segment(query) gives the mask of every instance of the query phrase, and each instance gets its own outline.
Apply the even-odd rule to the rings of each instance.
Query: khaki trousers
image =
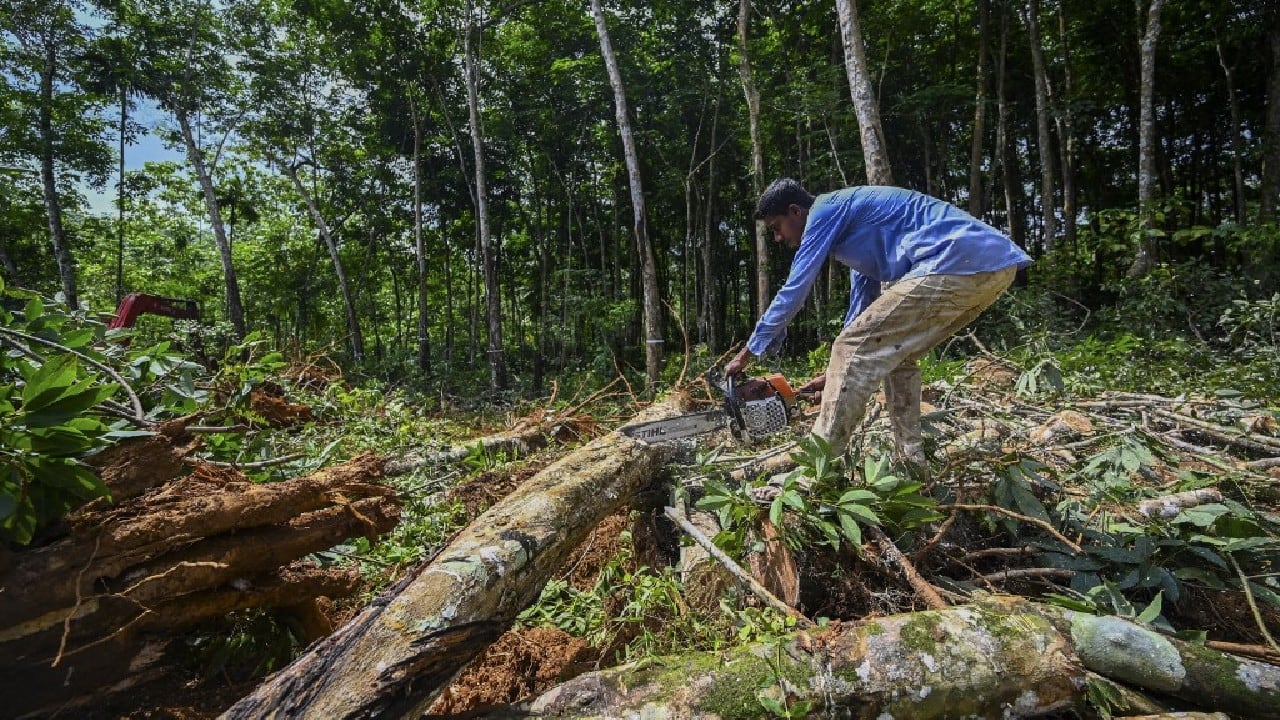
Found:
[[[971,275],[930,275],[896,282],[840,333],[833,344],[820,411],[812,432],[827,441],[834,452],[843,454],[864,415],[867,401],[882,381],[885,385],[897,456],[913,464],[925,467],[920,421],[921,376],[917,360],[929,350],[978,317],[1011,283],[1016,272],[1015,268]]]

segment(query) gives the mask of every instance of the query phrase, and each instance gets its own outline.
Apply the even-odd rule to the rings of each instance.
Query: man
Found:
[[[755,217],[766,222],[776,242],[797,250],[787,279],[758,323],[745,348],[724,367],[726,376],[741,374],[754,356],[776,349],[784,338],[786,326],[801,308],[828,256],[850,267],[852,289],[843,328],[833,343],[827,371],[799,389],[822,392],[821,410],[811,432],[827,441],[834,452],[843,453],[865,412],[866,403],[881,381],[885,382],[897,456],[923,473],[928,473],[920,429],[921,376],[917,362],[924,353],[978,317],[1011,283],[1017,270],[1031,264],[1030,257],[997,230],[952,205],[920,193],[895,187],[859,186],[814,197],[792,178],[775,180],[760,196]],[[882,294],[881,283],[893,283]]]

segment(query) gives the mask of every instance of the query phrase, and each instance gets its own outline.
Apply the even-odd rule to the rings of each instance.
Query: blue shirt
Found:
[[[801,308],[828,256],[851,268],[851,295],[845,326],[861,313],[880,295],[880,283],[931,275],[967,275],[1031,265],[1031,258],[999,231],[953,205],[918,192],[895,187],[857,186],[818,196],[808,213],[805,228],[787,279],[756,326],[746,348],[756,356],[777,348],[785,337],[786,326]]]

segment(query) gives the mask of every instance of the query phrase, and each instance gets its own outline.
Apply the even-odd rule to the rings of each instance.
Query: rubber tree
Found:
[[[751,0],[740,0],[737,22],[737,36],[739,59],[739,70],[747,109],[752,163],[751,169],[753,194],[758,197],[765,187],[763,145],[761,137],[760,117],[761,113],[760,94],[755,81],[751,60],[749,37],[749,30],[752,7]],[[757,303],[756,314],[762,316],[767,308],[770,295],[768,253],[769,233],[763,220],[757,219],[755,223],[755,282]]]
[[[591,6],[603,57],[613,90],[616,119],[621,137],[628,176],[633,218],[633,232],[640,261],[645,343],[646,377],[650,389],[657,385],[661,371],[663,336],[661,308],[655,259],[647,228],[645,202],[637,149],[631,124],[625,88],[611,42],[605,17],[599,0],[591,0]]]
[[[62,293],[67,304],[74,309],[80,304],[76,261],[64,218],[64,201],[60,190],[66,171],[87,171],[98,178],[105,175],[110,156],[102,137],[104,126],[100,113],[104,99],[86,89],[84,79],[72,68],[72,56],[84,53],[89,30],[80,23],[71,4],[63,1],[45,2],[11,0],[0,5],[0,67],[12,80],[12,101],[19,115],[6,125],[4,145],[10,146],[16,156],[38,167],[46,225]]]
[[[491,230],[485,152],[485,139],[480,108],[480,92],[479,49],[477,45],[482,27],[483,7],[478,7],[474,0],[468,0],[465,6],[463,34],[463,63],[474,164],[474,194],[481,265],[485,289],[485,308],[487,347],[486,351],[492,389],[499,391],[505,389],[507,381],[503,347],[500,288],[497,273],[497,260]]]
[[[894,181],[888,156],[880,114],[878,99],[873,88],[856,4],[856,0],[836,0],[836,4],[844,52],[845,67],[858,123],[868,182],[873,185],[893,185]]]
[[[1264,138],[1264,158],[1262,172],[1261,218],[1264,222],[1276,220],[1278,206],[1280,206],[1280,11],[1272,7],[1267,34],[1269,48],[1270,68],[1268,76]]]
[[[1051,121],[1050,86],[1040,30],[1040,0],[1030,0],[1024,12],[1024,21],[1027,27],[1033,65],[1035,97],[1038,157],[1040,161],[1041,183],[1042,246],[1045,253],[1052,252],[1056,236],[1056,186]]]
[[[271,159],[289,181],[304,205],[329,256],[342,300],[348,345],[357,364],[364,359],[364,336],[338,238],[317,194],[325,190],[326,168],[330,157],[345,165],[356,165],[354,143],[343,122],[347,84],[334,81],[336,73],[324,64],[324,40],[308,23],[297,17],[282,15],[277,19],[287,31],[288,42],[273,42],[262,52],[254,66],[251,88],[256,114],[244,125],[244,132],[262,155]]]
[[[231,21],[247,19],[245,13],[232,14],[229,8],[191,0],[179,3],[141,1],[133,19],[142,65],[139,81],[140,89],[176,120],[179,130],[178,142],[194,172],[203,198],[222,267],[228,318],[238,338],[243,338],[247,331],[240,289],[226,228],[217,199],[215,176],[223,144],[246,112],[241,80],[231,60],[236,50],[231,40],[247,42],[255,38],[248,28]],[[203,139],[207,134],[222,135],[212,146]]]
[[[1157,248],[1153,224],[1156,175],[1154,102],[1155,62],[1156,49],[1161,30],[1160,16],[1164,0],[1151,0],[1146,8],[1145,30],[1141,36],[1139,45],[1140,65],[1139,147],[1138,168],[1139,247],[1128,272],[1130,277],[1142,277],[1149,273],[1154,267]]]

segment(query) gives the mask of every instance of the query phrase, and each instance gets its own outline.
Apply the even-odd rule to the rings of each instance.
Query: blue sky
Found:
[[[146,162],[165,161],[184,161],[185,155],[178,151],[166,148],[162,140],[152,130],[158,126],[173,122],[166,114],[160,111],[151,99],[143,98],[138,100],[132,112],[132,119],[144,127],[147,131],[137,138],[135,143],[126,146],[125,157],[126,171],[141,169]],[[113,176],[101,191],[83,187],[92,213],[114,215],[116,211],[114,201],[117,191],[117,179]]]

